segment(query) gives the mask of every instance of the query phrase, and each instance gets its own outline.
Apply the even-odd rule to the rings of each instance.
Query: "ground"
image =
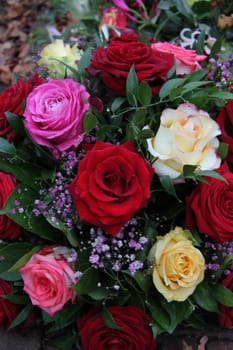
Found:
[[[31,72],[35,65],[33,61],[32,52],[32,46],[29,39],[34,29],[36,24],[39,20],[40,14],[47,8],[49,1],[47,0],[1,0],[0,3],[0,88],[1,90],[12,82],[16,78],[18,74],[26,76]]]

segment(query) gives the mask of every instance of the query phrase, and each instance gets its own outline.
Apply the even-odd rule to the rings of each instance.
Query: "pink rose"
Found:
[[[177,75],[189,74],[190,73],[199,69],[199,66],[198,61],[202,61],[206,59],[207,55],[197,55],[195,50],[189,50],[171,43],[167,42],[157,42],[159,43],[154,43],[151,45],[152,49],[162,52],[168,53],[172,53],[174,55],[176,64],[176,71]]]
[[[38,86],[28,95],[26,102],[26,108],[24,114],[26,127],[31,137],[36,143],[49,148],[54,153],[65,151],[73,146],[77,147],[82,142],[84,135],[83,120],[85,113],[89,107],[89,95],[84,86],[71,79],[59,80],[50,79],[48,82]]]
[[[76,282],[75,273],[68,261],[68,252],[72,255],[72,251],[65,247],[44,247],[42,251],[33,255],[25,265],[19,269],[21,275],[24,282],[24,290],[29,296],[33,305],[36,305],[52,316],[58,311],[62,309],[65,303],[72,299],[74,296],[74,290],[70,287]]]

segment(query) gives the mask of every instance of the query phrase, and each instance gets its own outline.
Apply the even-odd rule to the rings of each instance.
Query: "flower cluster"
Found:
[[[0,94],[0,195],[0,326],[3,330],[40,324],[50,345],[71,349],[111,349],[154,350],[162,332],[172,333],[178,325],[195,326],[195,319],[200,319],[203,325],[209,325],[209,312],[214,325],[233,327],[233,127],[232,54],[228,53],[232,47],[224,33],[217,30],[216,23],[203,34],[199,29],[203,27],[202,19],[209,16],[217,21],[216,8],[207,0],[205,17],[197,4],[191,8],[185,1],[167,2],[166,7],[156,1],[115,1],[102,1],[95,16],[86,41],[77,31],[66,43],[62,37],[40,49],[36,70],[30,77],[19,79]],[[184,30],[194,34],[183,43]],[[87,2],[83,9],[94,11]],[[176,14],[174,24],[170,13]]]

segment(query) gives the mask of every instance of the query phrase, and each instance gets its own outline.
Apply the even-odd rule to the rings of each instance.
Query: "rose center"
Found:
[[[56,98],[50,99],[45,102],[46,106],[46,109],[50,110],[54,110],[59,109],[59,108],[62,103],[63,99],[60,97],[61,98]]]
[[[112,172],[110,173],[106,173],[104,177],[104,183],[106,187],[110,190],[112,195],[117,197],[121,195],[124,191],[125,183],[124,179],[121,177],[116,172],[112,173]]]

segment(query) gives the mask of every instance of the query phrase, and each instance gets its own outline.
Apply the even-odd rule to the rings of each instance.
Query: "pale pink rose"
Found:
[[[154,43],[151,45],[152,49],[157,50],[162,52],[171,53],[174,55],[176,64],[176,71],[177,75],[189,74],[190,73],[199,69],[200,67],[199,63],[197,62],[205,60],[208,57],[205,55],[198,55],[195,50],[186,49],[184,48],[168,42],[157,42],[159,43]]]
[[[41,251],[33,255],[25,265],[19,269],[21,275],[24,282],[24,290],[30,297],[32,304],[39,307],[52,316],[58,311],[62,309],[65,303],[74,298],[74,290],[70,287],[76,282],[75,273],[68,261],[67,254],[67,247],[46,247]],[[61,254],[63,250],[65,254]]]
[[[50,79],[48,82],[38,86],[29,94],[26,100],[26,108],[24,113],[25,121],[25,125],[32,139],[38,144],[47,147],[55,154],[67,150],[73,146],[77,147],[82,142],[84,135],[83,121],[85,113],[89,107],[89,95],[84,86],[71,79],[57,80]]]

